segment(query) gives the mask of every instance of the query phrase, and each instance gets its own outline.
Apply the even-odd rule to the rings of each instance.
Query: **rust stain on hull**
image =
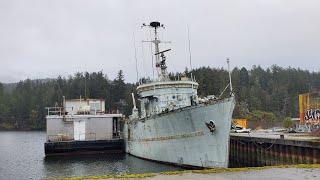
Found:
[[[137,142],[141,142],[156,141],[168,140],[175,139],[187,138],[191,137],[202,136],[204,135],[204,132],[202,131],[197,131],[199,132],[188,133],[190,134],[185,134],[170,136],[164,136],[155,138],[151,138],[137,139],[130,139],[129,141]]]

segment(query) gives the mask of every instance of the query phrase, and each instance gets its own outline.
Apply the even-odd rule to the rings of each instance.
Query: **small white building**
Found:
[[[69,99],[65,101],[66,112],[68,112],[68,114],[104,114],[105,112],[105,100],[103,99]]]

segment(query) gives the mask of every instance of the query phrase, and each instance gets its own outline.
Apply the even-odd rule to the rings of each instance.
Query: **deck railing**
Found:
[[[46,107],[47,111],[47,115],[57,115],[62,116],[64,111],[63,112],[64,107]],[[72,110],[70,111],[73,112],[73,107],[68,107],[66,108],[65,109],[65,116],[66,114],[68,109]]]
[[[78,138],[77,137],[78,141],[82,141],[99,140],[116,139],[122,138],[122,136],[123,136],[121,132],[114,133],[110,132],[111,133],[83,133],[77,134]],[[47,136],[47,140],[48,142],[65,141],[71,141],[75,140],[74,136],[69,135],[71,134],[65,133],[64,134],[48,135]],[[85,138],[83,139],[81,139],[81,135],[82,137],[84,134]]]
[[[75,112],[74,110],[77,109],[73,107],[65,107],[65,115],[67,115],[69,111],[70,113],[71,111],[71,115],[78,114],[93,114],[95,115],[100,114],[104,114],[105,112],[106,111],[97,110],[96,107],[93,111],[93,109],[89,109],[88,111],[83,111],[85,110],[79,111],[79,110]],[[62,116],[63,114],[63,107],[46,107],[47,111],[47,115],[49,116],[51,115],[55,115]],[[82,108],[83,107],[78,107],[78,108]]]

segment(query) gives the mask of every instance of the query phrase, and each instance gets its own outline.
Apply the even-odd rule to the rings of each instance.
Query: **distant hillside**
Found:
[[[9,93],[13,91],[16,87],[18,83],[18,82],[14,83],[3,83],[4,88],[4,92],[7,93]],[[41,83],[45,83],[49,81],[55,80],[57,79],[47,78],[45,79],[37,79],[31,80],[32,82],[36,81],[40,81]],[[27,81],[25,80],[21,82]]]
[[[40,79],[32,80],[28,79],[17,83],[4,84],[6,91],[0,90],[0,129],[43,129],[46,125],[45,117],[47,112],[45,107],[51,107],[57,102],[62,103],[62,96],[65,96],[67,99],[78,98],[81,94],[84,98],[86,86],[87,97],[94,98],[103,98],[107,100],[106,109],[109,112],[115,109],[115,104],[122,99],[122,102],[132,102],[130,92],[132,92],[136,89],[130,84],[125,84],[124,81],[123,72],[119,71],[118,77],[112,81],[108,79],[106,75],[101,72],[93,73],[77,73],[73,76],[69,76],[68,79],[59,77],[56,79]],[[128,115],[129,109],[124,106],[124,110]],[[85,86],[85,78],[88,84]]]
[[[0,85],[0,129],[9,129],[13,127],[24,129],[34,129],[45,128],[45,118],[46,112],[45,107],[52,106],[57,102],[61,102],[63,94],[68,99],[73,98],[77,98],[81,95],[84,96],[84,88],[86,87],[87,97],[94,98],[101,98],[106,99],[106,111],[111,112],[115,109],[117,102],[123,102],[128,105],[124,107],[124,115],[130,115],[132,108],[132,100],[131,93],[136,91],[136,84],[128,83],[124,82],[123,72],[119,71],[117,78],[113,80],[109,80],[106,75],[101,72],[87,73],[77,73],[67,78],[48,79],[32,80],[28,79],[17,83],[4,84],[4,92]],[[292,68],[283,68],[275,65],[263,70],[260,66],[254,66],[250,69],[236,67],[232,71],[233,90],[236,96],[236,106],[233,115],[234,118],[244,118],[248,113],[259,110],[274,113],[280,123],[284,117],[299,117],[299,103],[298,95],[302,93],[320,91],[320,73],[304,70]],[[198,95],[201,97],[208,95],[220,95],[228,84],[228,73],[225,69],[206,67],[202,67],[190,71],[186,70],[180,73],[170,73],[170,78],[175,79],[186,75],[190,78],[191,72],[199,84]]]
[[[6,93],[9,93],[13,91],[16,87],[18,83],[5,83],[3,84],[4,88],[4,92]]]

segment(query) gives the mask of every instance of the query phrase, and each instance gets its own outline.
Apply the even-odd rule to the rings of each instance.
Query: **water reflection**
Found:
[[[181,168],[157,163],[141,159],[125,154],[95,155],[62,156],[58,157],[45,157],[44,152],[45,132],[41,132],[0,132],[0,137],[1,141],[0,146],[0,179],[42,179],[50,177],[70,177],[77,176],[100,175],[114,174],[135,173],[142,173],[183,170]]]
[[[182,170],[182,168],[171,166],[161,164],[149,161],[144,160],[125,154],[112,154],[110,155],[96,155],[76,156],[54,157],[45,157],[43,163],[44,161],[44,173],[45,177],[66,177],[70,176],[93,175],[101,175],[116,174],[139,173],[145,173],[154,172],[171,171]]]
[[[126,154],[113,154],[111,155],[96,155],[74,156],[52,157],[45,157],[43,163],[44,161],[44,173],[46,177],[57,177],[58,174],[60,178],[61,177],[65,176],[82,175],[96,175],[97,173],[110,174],[115,174],[126,173],[127,165],[125,164]]]

